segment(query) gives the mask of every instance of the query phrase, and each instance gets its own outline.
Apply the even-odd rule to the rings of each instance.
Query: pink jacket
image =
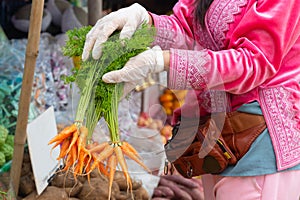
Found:
[[[300,6],[299,1],[293,0],[286,1],[282,0],[214,0],[206,15],[206,30],[202,29],[199,24],[194,23],[193,11],[194,7],[193,0],[181,0],[175,5],[171,16],[159,16],[151,13],[157,32],[156,44],[160,45],[163,49],[170,49],[171,54],[169,78],[169,87],[173,89],[185,89],[194,88],[197,92],[190,92],[185,104],[182,109],[175,112],[175,116],[184,115],[192,117],[210,112],[216,112],[226,110],[234,110],[243,104],[255,100],[259,102],[265,117],[275,152],[278,171],[300,164],[300,37]],[[206,87],[212,91],[207,92]]]

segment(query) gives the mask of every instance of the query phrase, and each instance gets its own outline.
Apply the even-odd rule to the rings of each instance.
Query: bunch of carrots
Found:
[[[153,40],[153,35],[154,31],[149,31],[149,27],[144,26],[135,33],[131,39],[125,39],[121,41],[117,36],[103,44],[103,55],[98,61],[91,58],[87,61],[81,63],[80,70],[74,71],[73,75],[66,77],[66,81],[77,83],[80,90],[80,97],[75,118],[74,123],[66,127],[53,138],[49,141],[49,145],[53,145],[53,148],[60,147],[60,153],[57,159],[62,159],[64,164],[63,170],[69,171],[73,172],[75,178],[80,175],[87,175],[89,180],[89,174],[96,169],[102,174],[108,177],[109,181],[109,194],[108,199],[110,199],[114,174],[119,165],[123,172],[127,182],[128,189],[132,192],[132,184],[125,158],[125,156],[135,161],[148,172],[151,172],[143,162],[138,153],[132,145],[125,141],[121,141],[118,124],[118,104],[122,95],[123,85],[119,84],[108,84],[103,82],[101,78],[103,74],[109,71],[120,69],[130,58],[147,49]],[[64,54],[71,57],[80,56],[82,52],[86,35],[91,27],[83,27],[83,28],[71,30],[67,32],[69,39],[66,43]],[[98,143],[92,140],[92,135],[97,122],[99,121],[101,117],[104,117],[109,129],[110,140],[102,143]]]
[[[128,172],[127,166],[124,155],[135,161],[143,167],[146,171],[151,172],[144,164],[141,159],[138,153],[134,148],[134,147],[125,141],[113,142],[104,142],[99,144],[95,142],[91,144],[87,144],[87,140],[88,130],[85,126],[78,127],[75,123],[63,129],[57,136],[56,136],[49,141],[49,144],[54,144],[53,148],[54,148],[60,145],[61,146],[59,155],[57,158],[58,160],[63,159],[64,161],[64,166],[63,171],[69,171],[73,172],[75,178],[79,175],[87,175],[89,180],[89,175],[94,169],[98,169],[99,173],[103,174],[109,178],[109,195],[111,194],[111,190],[114,176],[116,168],[119,164],[123,172],[125,177],[130,191],[132,190],[132,186],[131,179]],[[110,199],[110,196],[107,198]]]

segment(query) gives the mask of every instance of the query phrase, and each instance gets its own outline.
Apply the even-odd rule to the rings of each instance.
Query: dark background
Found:
[[[8,39],[15,39],[26,38],[28,34],[15,29],[10,20],[13,15],[18,9],[27,4],[33,3],[31,0],[0,0],[0,22],[1,26],[5,33]],[[120,8],[128,6],[136,2],[140,4],[145,7],[149,11],[158,14],[167,14],[171,12],[173,7],[178,0],[103,0],[103,9],[106,10],[108,9],[114,11]],[[60,33],[60,28],[51,24],[46,31],[54,35]],[[47,1],[45,0],[45,6]]]

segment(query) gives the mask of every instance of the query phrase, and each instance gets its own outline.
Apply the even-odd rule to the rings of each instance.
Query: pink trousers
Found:
[[[244,177],[227,177],[216,175],[203,175],[202,177],[204,192],[205,200],[300,200],[300,170],[296,171],[287,171],[274,174],[264,175],[260,176]]]

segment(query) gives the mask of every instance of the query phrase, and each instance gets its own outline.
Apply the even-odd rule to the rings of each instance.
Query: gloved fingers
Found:
[[[158,186],[158,187],[154,189],[153,193],[153,197],[164,197],[170,199],[174,197],[174,191],[172,191],[169,187],[165,186]]]
[[[137,85],[142,84],[143,81],[141,80],[139,80],[135,82],[126,82],[124,85],[123,89],[123,93],[121,99],[125,98],[131,91],[135,89]]]
[[[82,56],[82,60],[85,61],[87,60],[92,49],[97,38],[97,34],[94,32],[97,32],[96,26],[94,26],[89,32],[86,36],[86,38],[83,50]]]
[[[132,37],[132,36],[139,27],[140,25],[137,20],[132,19],[134,20],[128,20],[123,27],[120,33],[120,39],[124,39],[126,38],[128,39]]]
[[[93,50],[100,51],[98,52],[91,53],[96,55],[93,55],[94,59],[98,59],[101,55],[101,44],[105,42],[112,33],[120,27],[122,27],[122,22],[124,26],[124,17],[120,16],[123,14],[117,14],[122,12],[118,11],[115,11],[105,16],[97,21],[96,23],[86,36],[86,39],[83,51],[82,58],[84,60],[86,60],[89,56],[90,52]]]
[[[178,184],[182,185],[188,188],[198,188],[199,186],[199,184],[190,179],[184,178],[183,176],[179,175],[164,175],[163,177],[168,180],[175,182]]]
[[[102,80],[107,83],[113,83],[128,82],[132,82],[131,78],[130,80],[126,77],[130,77],[130,76],[126,70],[127,69],[121,68],[123,69],[111,71],[107,73],[102,76]]]
[[[136,82],[137,80],[144,79],[148,76],[149,73],[157,73],[161,71],[163,71],[164,67],[162,63],[163,63],[163,57],[162,50],[158,47],[154,48],[156,49],[150,49],[143,52],[129,59],[122,69],[109,72],[103,75],[102,80],[105,82],[109,83],[130,82]]]
[[[108,40],[108,39],[112,34],[112,33],[118,29],[118,24],[116,23],[109,23],[102,27],[100,27],[101,29],[97,34],[98,36],[95,41],[93,47],[92,53],[92,57],[95,59],[99,59],[101,57],[102,51],[102,44]]]
[[[137,55],[137,56],[130,58],[128,62],[126,63],[122,69],[109,72],[103,75],[102,80],[107,83],[111,83],[128,82],[135,82],[138,80],[145,78],[149,72],[149,68],[146,64],[145,66],[144,60],[148,58],[146,58],[140,57],[141,54]]]

